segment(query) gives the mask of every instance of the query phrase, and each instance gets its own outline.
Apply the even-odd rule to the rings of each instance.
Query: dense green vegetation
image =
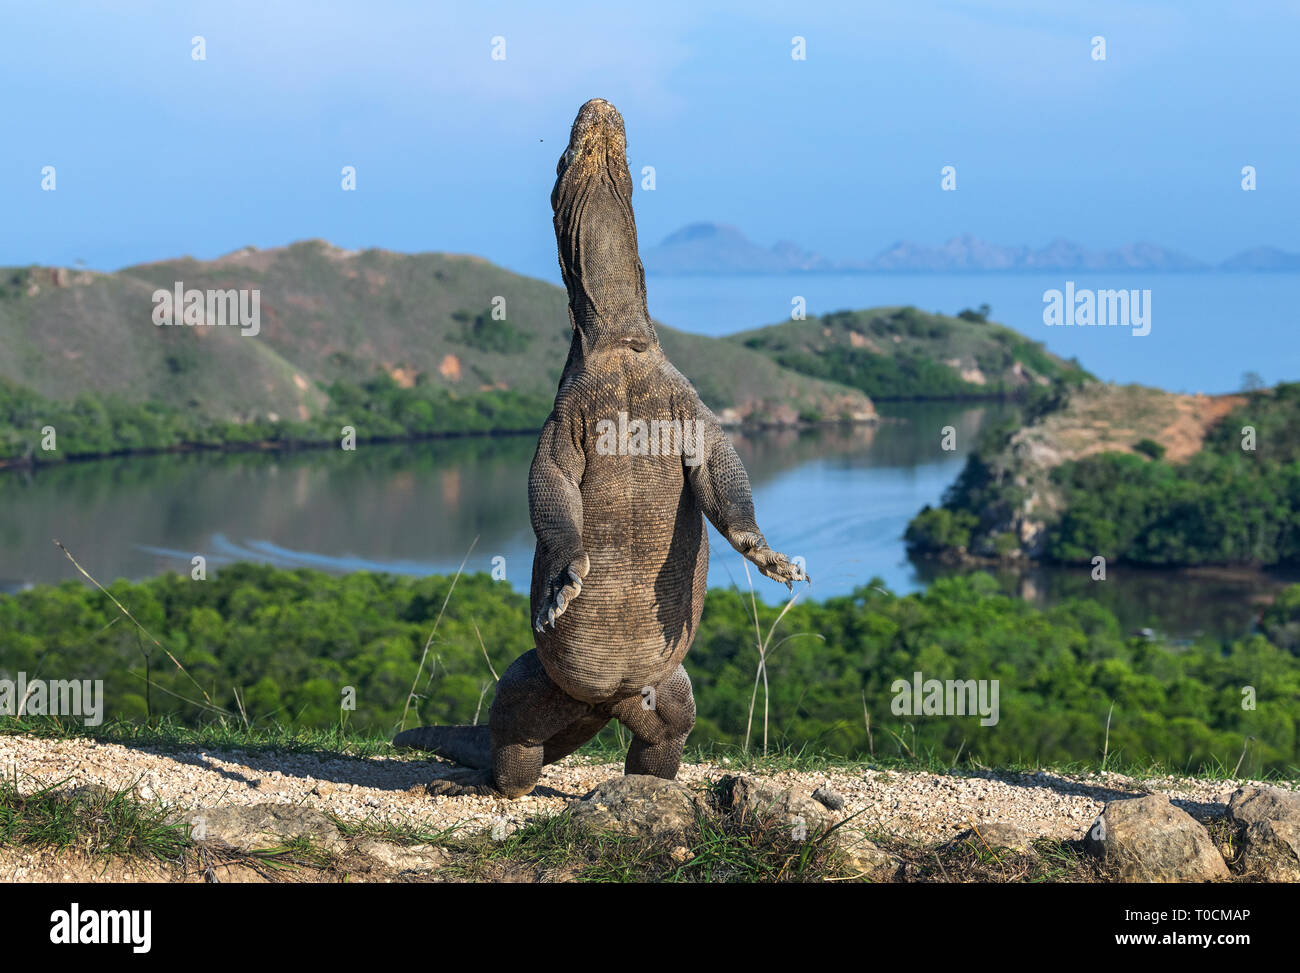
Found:
[[[1061,500],[1061,513],[1048,527],[1041,556],[1045,560],[1083,563],[1100,554],[1110,560],[1156,566],[1183,566],[1209,564],[1270,566],[1300,562],[1300,384],[1284,384],[1271,391],[1252,394],[1247,405],[1227,416],[1211,430],[1199,452],[1182,464],[1167,462],[1159,445],[1145,440],[1134,446],[1142,454],[1102,453],[1063,463],[1051,471],[1051,483]],[[909,525],[907,540],[916,552],[935,553],[961,548],[975,549],[1002,542],[1004,526],[1025,495],[1012,473],[990,459],[1004,447],[1014,429],[1003,428],[970,456],[963,472],[946,494],[941,509],[925,510]],[[1253,447],[1246,431],[1254,429]]]
[[[539,429],[550,409],[550,400],[510,391],[488,390],[467,398],[420,381],[410,388],[402,388],[389,375],[381,374],[360,384],[339,380],[325,388],[330,400],[325,414],[304,423],[261,418],[240,423],[205,420],[196,413],[159,403],[134,403],[115,397],[101,398],[84,393],[71,403],[48,400],[0,378],[0,463],[27,460],[38,464],[133,451],[158,451],[183,447],[226,448],[265,444],[285,447],[340,443],[344,426],[354,427],[357,441],[453,434]],[[55,430],[54,450],[43,449],[43,429],[48,426]]]
[[[434,386],[418,383],[410,389],[401,387],[387,375],[381,375],[361,386],[338,381],[327,388],[331,403],[326,416],[318,425],[327,428],[333,438],[342,424],[350,424],[368,436],[391,437],[498,431],[539,430],[551,409],[552,399],[538,395],[532,396],[511,391],[487,390],[470,397],[457,396]]]
[[[1235,766],[1249,738],[1243,771],[1293,770],[1300,761],[1300,659],[1290,652],[1300,630],[1300,587],[1289,589],[1260,634],[1222,644],[1208,640],[1184,649],[1124,636],[1112,614],[1083,598],[1044,611],[998,593],[991,577],[937,581],[924,593],[897,598],[875,585],[819,603],[797,602],[777,628],[769,652],[768,743],[857,756],[903,754],[997,764],[1099,760],[1110,706],[1109,755],[1124,762],[1153,761],[1192,771]],[[175,663],[96,590],[71,582],[0,598],[0,677],[104,679],[107,719],[175,718],[193,724],[246,717],[253,725],[388,731],[399,723],[408,692],[417,685],[409,723],[470,721],[488,711],[494,683],[483,650],[498,673],[530,646],[526,597],[483,575],[462,576],[435,631],[434,622],[453,582],[443,577],[415,579],[360,573],[340,577],[238,564],[201,583],[170,574],[137,584],[117,581],[109,590],[175,658]],[[744,742],[756,671],[755,627],[747,594],[711,591],[700,632],[688,661],[700,711],[692,743],[726,745]],[[999,721],[981,727],[978,718],[894,715],[894,682],[920,671],[925,679],[999,679]],[[750,746],[762,744],[764,700],[760,684]],[[766,634],[780,608],[758,603],[759,627]],[[340,709],[347,686],[355,689],[355,710]],[[1243,710],[1244,687],[1253,687],[1258,706]],[[419,661],[433,631],[423,670]]]
[[[768,355],[784,367],[809,376],[829,380],[858,389],[875,400],[1007,397],[1021,395],[1040,384],[1075,383],[1089,377],[1076,364],[1064,362],[1047,352],[1043,346],[1010,329],[987,321],[988,305],[982,305],[978,311],[966,310],[955,317],[923,312],[912,306],[864,311],[843,311],[741,333],[730,339]]]
[[[474,313],[460,309],[451,315],[452,319],[461,323],[463,327],[457,340],[477,350],[502,354],[523,354],[532,340],[532,335],[513,326],[507,321],[494,318],[486,313]]]
[[[783,366],[802,373],[858,388],[877,400],[977,397],[988,393],[986,389],[964,380],[951,368],[922,353],[887,356],[856,348],[834,348],[818,353],[790,350],[776,353],[776,360]]]

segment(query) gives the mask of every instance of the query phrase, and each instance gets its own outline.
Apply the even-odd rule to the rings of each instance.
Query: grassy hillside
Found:
[[[973,455],[938,509],[923,511],[908,528],[908,542],[916,552],[953,556],[1026,557],[1086,564],[1094,557],[1153,566],[1228,565],[1265,566],[1300,563],[1300,385],[1289,384],[1243,396],[1185,396],[1137,386],[1097,384],[1073,392],[1054,411],[1046,411],[1022,427],[997,429]]]
[[[359,437],[536,428],[548,412],[571,338],[564,290],[467,256],[341,250],[316,240],[270,250],[248,248],[213,261],[171,260],[103,274],[45,268],[0,270],[0,460],[29,455],[39,461],[132,448],[164,448],[180,443],[336,439],[341,422],[355,423]],[[872,417],[871,403],[859,393],[786,370],[764,355],[717,340],[660,328],[664,350],[726,422],[776,423]],[[259,289],[261,304],[261,334],[246,337],[233,327],[154,326],[152,294],[157,289],[171,290],[179,280],[188,289]],[[55,455],[41,454],[39,429],[52,423],[63,439]],[[492,318],[497,298],[504,299],[505,320]]]
[[[790,321],[733,335],[727,340],[762,353],[791,370],[854,387],[876,400],[999,397],[1018,396],[1035,387],[1078,382],[1090,377],[1076,363],[1066,362],[1046,351],[1043,346],[1008,328],[985,320],[987,311],[965,311],[958,317],[926,313],[913,307],[890,307],[859,311],[842,311],[801,321]]]

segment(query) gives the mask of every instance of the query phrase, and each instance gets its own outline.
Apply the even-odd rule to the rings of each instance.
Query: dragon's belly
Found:
[[[707,580],[708,542],[702,513],[683,476],[680,457],[591,457],[583,479],[583,543],[591,564],[581,592],[551,628],[534,634],[539,657],[553,680],[571,696],[594,704],[641,693],[643,688],[656,685],[675,671],[691,645],[702,613]],[[532,602],[536,611],[539,583],[534,574]]]

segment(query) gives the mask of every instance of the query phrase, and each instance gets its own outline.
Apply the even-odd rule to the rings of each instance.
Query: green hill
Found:
[[[785,367],[805,375],[837,382],[862,391],[875,400],[1014,397],[1039,387],[1078,382],[1091,377],[1074,362],[1066,362],[1014,330],[986,320],[987,310],[962,312],[958,317],[927,313],[910,306],[836,312],[800,321],[790,321],[733,335],[727,339],[740,346],[759,351]]]
[[[1181,395],[1144,387],[1093,383],[1068,393],[1023,424],[994,429],[969,458],[960,478],[947,490],[940,508],[926,508],[910,523],[906,537],[913,552],[953,559],[994,558],[1089,564],[1094,557],[1154,567],[1198,566],[1265,567],[1300,564],[1300,384],[1288,383],[1269,390],[1226,396]]]
[[[337,440],[341,423],[355,424],[359,439],[425,434],[535,429],[548,412],[570,342],[565,291],[469,256],[340,250],[320,240],[267,250],[248,248],[206,263],[187,258],[142,265],[107,274],[41,267],[0,270],[0,462],[29,457],[38,461],[191,443],[218,445],[244,442]],[[660,325],[662,347],[724,421],[732,424],[873,418],[871,402],[858,392],[789,371],[760,353],[717,339],[686,334]],[[198,290],[257,289],[260,294],[260,334],[244,336],[237,327],[154,325],[154,290],[172,290],[178,282]],[[47,424],[58,430],[58,451],[49,455],[40,449],[40,429]],[[504,319],[492,316],[504,299]]]

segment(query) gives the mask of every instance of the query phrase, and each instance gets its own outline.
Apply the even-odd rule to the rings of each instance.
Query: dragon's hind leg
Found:
[[[690,680],[684,668],[679,665],[675,672],[657,686],[649,687],[640,694],[621,701],[613,707],[613,715],[629,729],[634,737],[625,762],[625,773],[655,776],[668,779],[674,779],[679,768],[685,741],[695,723],[695,707]]]
[[[601,715],[593,711],[590,715],[581,717],[562,730],[546,740],[544,746],[544,764],[555,763],[572,753],[599,733],[601,729],[609,723],[610,717],[606,715]]]
[[[427,790],[434,795],[501,795],[513,799],[529,793],[540,777],[543,764],[557,760],[571,752],[596,733],[609,717],[597,718],[590,706],[567,695],[548,676],[533,649],[513,662],[501,677],[490,713],[490,769],[458,772],[430,783]]]

